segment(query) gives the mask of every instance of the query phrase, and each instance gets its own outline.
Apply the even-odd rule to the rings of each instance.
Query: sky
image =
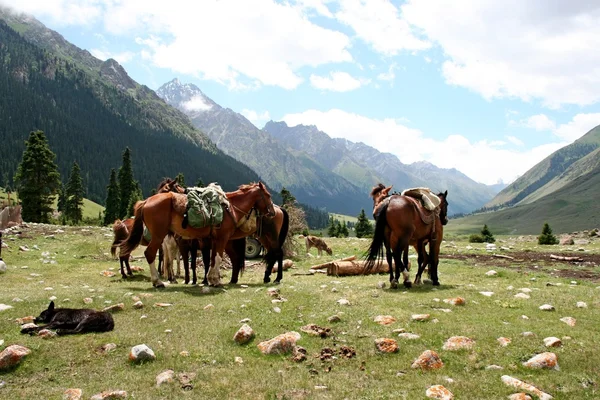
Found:
[[[32,15],[76,45],[87,50],[100,59],[114,58],[123,65],[133,79],[154,89],[176,77],[184,83],[193,83],[220,105],[241,113],[261,129],[268,120],[284,121],[289,125],[314,125],[332,137],[343,137],[396,155],[405,164],[426,160],[442,168],[455,168],[476,181],[487,184],[509,183],[553,152],[574,141],[600,123],[600,2],[593,0],[550,1],[544,0],[404,0],[196,0],[0,0],[3,4]]]

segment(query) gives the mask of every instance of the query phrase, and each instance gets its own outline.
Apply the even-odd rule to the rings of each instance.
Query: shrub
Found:
[[[495,239],[493,235],[489,229],[487,225],[484,225],[483,230],[482,228],[481,235],[482,237],[484,242],[489,243],[494,243],[495,241]]]
[[[483,236],[479,234],[473,234],[469,236],[469,243],[482,243],[485,241]]]
[[[538,244],[541,245],[554,245],[559,243],[558,239],[553,235],[552,230],[548,224],[549,223],[545,223],[542,230],[542,234],[538,237]]]

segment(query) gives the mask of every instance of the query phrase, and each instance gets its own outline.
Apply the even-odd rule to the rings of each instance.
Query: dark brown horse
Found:
[[[114,240],[111,246],[111,254],[113,258],[116,256],[116,250],[124,240],[126,240],[134,224],[134,218],[129,218],[124,220],[116,219],[113,225]],[[165,193],[169,192],[184,193],[185,189],[177,183],[176,179],[164,178],[159,184],[157,188],[157,193]],[[121,274],[124,280],[129,276],[133,276],[129,263],[129,258],[130,254],[124,254],[121,250],[119,256]],[[149,242],[145,237],[142,237],[140,245],[144,246],[148,246]],[[162,254],[162,248],[159,249],[159,271],[161,270]],[[125,267],[127,270],[127,276],[125,273]]]
[[[270,193],[261,182],[241,186],[237,191],[227,193],[227,197],[230,207],[225,210],[223,220],[219,227],[209,226],[202,228],[195,228],[188,226],[182,227],[187,199],[185,195],[177,193],[159,193],[143,201],[136,203],[134,225],[127,240],[121,245],[121,249],[124,254],[129,254],[138,246],[143,235],[143,230],[144,223],[151,235],[151,240],[144,253],[150,268],[152,282],[155,287],[165,286],[159,279],[154,263],[157,251],[161,244],[164,237],[170,232],[177,234],[186,239],[200,239],[210,237],[212,241],[211,265],[208,275],[208,283],[215,286],[221,285],[219,271],[220,263],[229,240],[246,237],[248,234],[240,228],[245,218],[254,210],[268,217],[273,216],[275,212]]]
[[[404,287],[411,287],[408,272],[408,248],[410,244],[417,250],[419,267],[415,283],[420,283],[422,274],[426,266],[430,264],[429,272],[434,285],[439,285],[437,270],[439,262],[439,251],[443,235],[443,226],[448,223],[447,212],[448,203],[447,192],[437,194],[441,201],[439,206],[433,211],[426,210],[421,204],[419,200],[408,196],[394,195],[376,205],[374,212],[377,216],[373,240],[368,251],[366,269],[368,270],[372,268],[383,251],[382,246],[386,246],[386,257],[390,266],[390,281],[393,287],[397,287],[400,271],[404,275]],[[429,243],[429,256],[424,249]],[[392,266],[392,257],[395,264],[395,276]],[[382,199],[374,196],[374,201]],[[382,189],[389,189],[381,185]]]
[[[271,218],[259,217],[255,230],[249,231],[249,235],[256,235],[258,239],[265,248],[266,252],[264,259],[266,266],[263,282],[267,283],[271,281],[270,277],[274,264],[278,263],[277,276],[274,283],[278,283],[282,280],[283,266],[283,245],[287,237],[289,226],[289,216],[286,210],[274,204],[275,215]],[[205,274],[203,283],[208,284],[208,276],[210,261],[211,240],[207,238],[199,240],[178,238],[179,248],[184,264],[186,285],[190,280],[188,258],[191,265],[192,277],[192,285],[197,283],[196,266],[197,250],[201,249]],[[245,255],[246,237],[228,241],[225,251],[232,263],[232,276],[229,284],[237,284],[240,273],[245,269]]]

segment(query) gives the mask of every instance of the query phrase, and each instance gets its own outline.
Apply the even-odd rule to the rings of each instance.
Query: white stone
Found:
[[[3,260],[0,260],[0,273],[5,273],[7,269],[7,266]]]
[[[166,370],[157,375],[156,380],[156,387],[160,386],[164,383],[170,383],[174,382],[175,374],[173,370]]]
[[[519,293],[513,296],[516,298],[521,299],[530,299],[530,296],[524,293]]]
[[[4,304],[0,304],[0,311],[4,311],[6,310],[11,309],[14,307],[9,305]]]
[[[400,338],[410,340],[415,340],[420,338],[420,336],[416,334],[403,332],[404,333],[399,333],[398,336]]]
[[[581,301],[580,301],[576,303],[577,308],[588,308],[588,306],[585,302]]]
[[[484,274],[487,276],[496,276],[498,275],[497,271],[493,270],[491,270],[487,272]]]
[[[350,305],[350,304],[349,300],[343,298],[337,301],[337,303],[341,305]]]
[[[555,307],[549,304],[545,304],[539,307],[539,309],[543,311],[555,311]]]
[[[483,292],[478,292],[482,295],[487,297],[491,297],[494,293],[495,292],[485,291],[481,291]]]
[[[555,337],[548,337],[543,339],[544,345],[547,347],[559,347],[562,345],[562,341],[559,338]]]
[[[137,345],[132,348],[129,355],[129,360],[134,362],[141,361],[148,361],[155,360],[156,357],[152,349],[150,349],[146,344],[140,344],[142,345]]]

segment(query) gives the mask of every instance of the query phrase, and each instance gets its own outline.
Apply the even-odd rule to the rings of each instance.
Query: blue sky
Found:
[[[427,160],[442,168],[456,168],[480,183],[510,182],[559,148],[577,139],[600,122],[600,53],[600,2],[577,2],[457,0],[411,0],[404,2],[381,0],[242,0],[161,1],[147,0],[0,0],[2,4],[30,13],[73,43],[102,59],[112,57],[121,63],[135,80],[154,89],[175,77],[197,85],[212,100],[245,115],[260,128],[270,119],[286,121],[290,125],[313,124],[333,137],[345,137],[397,155],[403,163]]]

